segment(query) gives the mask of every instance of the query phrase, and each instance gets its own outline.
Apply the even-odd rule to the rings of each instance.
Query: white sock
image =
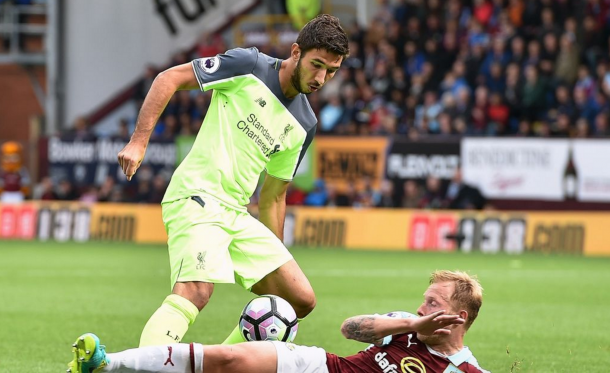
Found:
[[[120,352],[107,354],[109,362],[107,366],[103,369],[103,372],[130,373],[151,373],[155,372],[172,373],[203,373],[203,345],[195,343],[189,344],[175,344],[169,345],[141,347]]]

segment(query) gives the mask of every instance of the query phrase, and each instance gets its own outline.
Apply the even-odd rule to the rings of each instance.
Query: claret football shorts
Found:
[[[246,212],[238,211],[224,205],[219,201],[209,196],[200,195],[164,203],[162,205],[162,216],[168,236],[168,247],[171,270],[171,287],[177,282],[197,281],[215,283],[237,283],[248,290],[265,276],[290,260],[293,257],[278,237],[259,221]]]

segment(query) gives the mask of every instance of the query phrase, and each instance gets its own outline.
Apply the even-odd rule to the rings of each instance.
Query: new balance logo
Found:
[[[266,101],[261,97],[255,100],[255,102],[256,102],[262,107],[264,107],[266,105]]]

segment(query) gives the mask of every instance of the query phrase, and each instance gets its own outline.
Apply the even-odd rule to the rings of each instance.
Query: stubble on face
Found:
[[[308,94],[312,92],[307,92],[303,90],[301,82],[302,75],[301,71],[302,67],[301,63],[301,59],[300,57],[290,79],[292,85],[296,90],[299,93],[304,94]]]

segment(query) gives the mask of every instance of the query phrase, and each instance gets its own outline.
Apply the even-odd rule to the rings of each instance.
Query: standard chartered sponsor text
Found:
[[[263,125],[259,121],[255,114],[250,114],[245,120],[241,120],[236,123],[236,127],[253,141],[259,147],[266,157],[269,157],[273,154],[279,151],[280,144],[274,146],[275,138],[270,134],[268,129]],[[266,139],[267,143],[264,143]]]

